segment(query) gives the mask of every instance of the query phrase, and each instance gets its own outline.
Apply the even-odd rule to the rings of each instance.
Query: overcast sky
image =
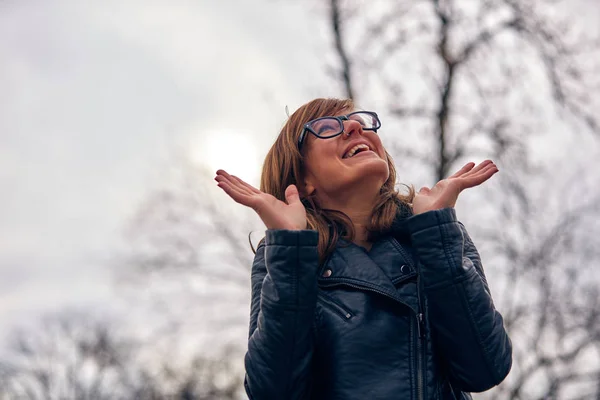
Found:
[[[111,272],[105,263],[122,239],[120,230],[171,161],[173,147],[186,148],[191,158],[212,168],[223,167],[256,184],[260,162],[285,119],[285,104],[291,111],[315,96],[342,95],[326,74],[324,54],[328,53],[329,33],[315,13],[313,2],[282,0],[201,0],[155,1],[5,0],[0,2],[0,325],[6,333],[11,325],[66,306],[106,307],[112,297]],[[600,14],[584,13],[596,25]],[[591,5],[594,0],[578,0],[578,5]]]
[[[327,80],[319,53],[328,45],[327,33],[303,2],[256,0],[249,2],[229,0],[159,1],[107,1],[7,0],[0,2],[0,325],[5,333],[12,324],[69,305],[101,307],[111,298],[110,273],[104,263],[121,239],[121,229],[168,162],[174,146],[187,146],[192,157],[216,169],[216,158],[229,154],[222,166],[256,183],[260,161],[285,118],[284,104],[292,110],[313,96],[339,94]],[[240,159],[247,165],[240,170]]]

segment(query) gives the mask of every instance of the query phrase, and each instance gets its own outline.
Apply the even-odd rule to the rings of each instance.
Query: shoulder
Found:
[[[266,245],[264,237],[259,243],[255,251],[254,258],[252,264],[252,277],[258,274],[266,273],[265,252]]]

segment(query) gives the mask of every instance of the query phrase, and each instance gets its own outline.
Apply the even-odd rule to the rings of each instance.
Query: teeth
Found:
[[[352,148],[345,154],[343,158],[349,158],[353,156],[355,156],[354,155],[358,149],[362,149],[369,150],[371,149],[365,144],[358,144]]]

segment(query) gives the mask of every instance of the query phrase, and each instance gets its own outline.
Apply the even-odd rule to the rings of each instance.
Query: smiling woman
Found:
[[[190,147],[190,156],[195,163],[205,166],[212,170],[223,168],[229,171],[233,174],[247,181],[257,184],[259,177],[260,163],[258,155],[257,147],[251,139],[253,136],[248,132],[235,131],[231,130],[218,129],[205,132],[202,136],[192,139]]]
[[[454,206],[461,191],[483,184],[499,171],[490,159],[478,165],[470,162],[454,174],[431,187],[403,194],[396,189],[396,169],[378,134],[381,122],[375,111],[357,111],[351,99],[316,99],[300,107],[289,117],[265,158],[260,189],[220,168],[214,177],[219,187],[237,203],[253,209],[268,228],[256,251],[251,274],[252,293],[248,347],[245,358],[245,388],[249,398],[261,399],[355,399],[470,400],[469,391],[482,392],[501,382],[510,371],[512,348],[501,316],[494,307],[479,255],[464,226],[457,220]]]

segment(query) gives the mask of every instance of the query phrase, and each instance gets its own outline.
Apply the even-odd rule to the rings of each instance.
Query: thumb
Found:
[[[418,192],[420,194],[427,195],[430,191],[431,190],[427,187],[425,186],[421,188]]]
[[[294,185],[290,185],[286,188],[285,193],[285,197],[288,204],[289,205],[293,205],[297,203],[301,203],[299,196],[298,188]]]

